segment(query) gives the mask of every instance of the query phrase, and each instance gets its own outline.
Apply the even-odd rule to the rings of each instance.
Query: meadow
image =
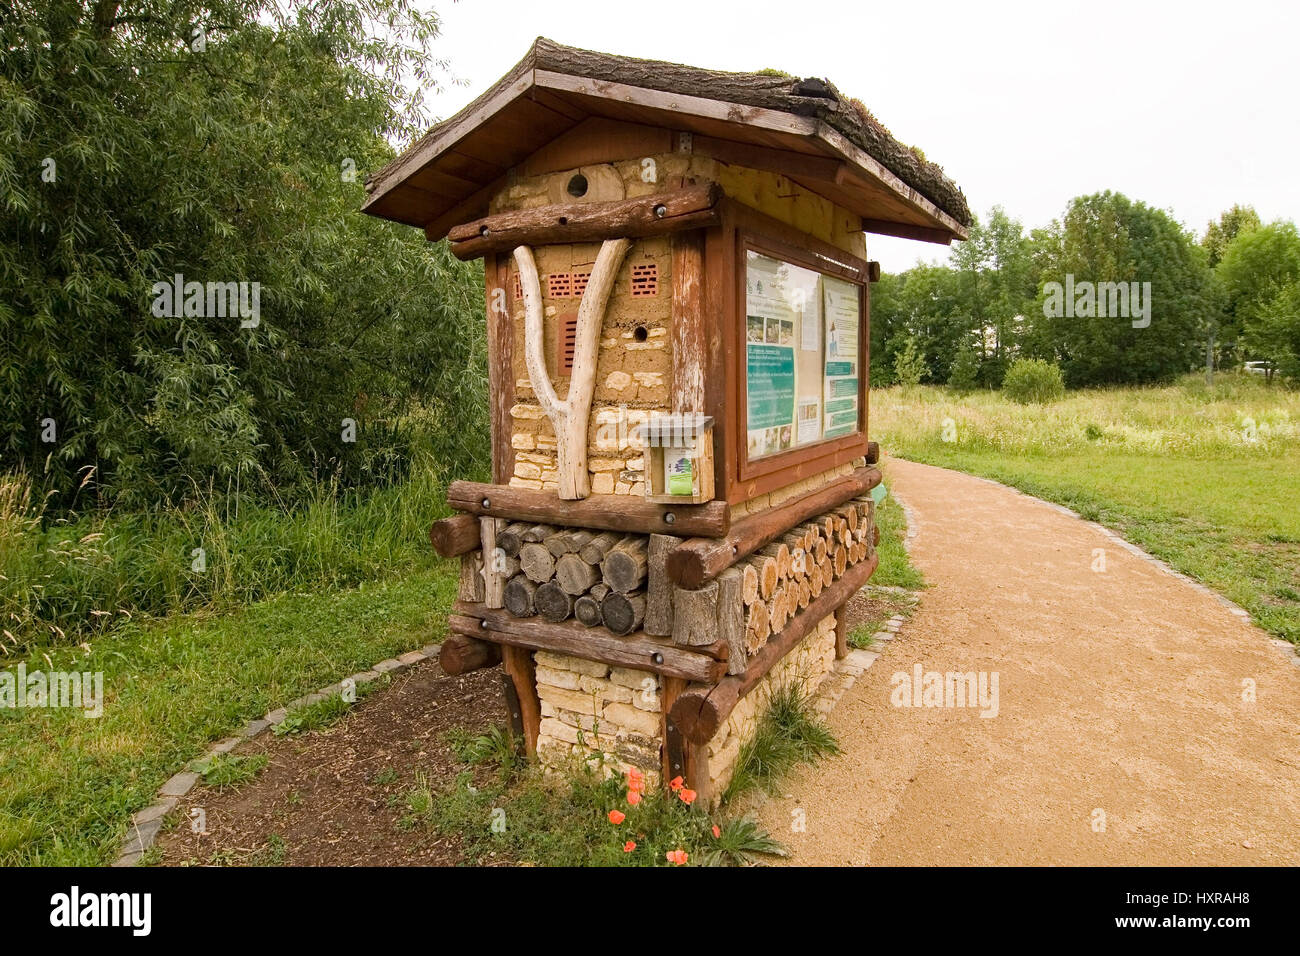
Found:
[[[1123,534],[1126,538],[1247,609],[1257,624],[1277,636],[1300,643],[1300,394],[1242,375],[1219,375],[1211,387],[1197,374],[1165,387],[1092,389],[1068,392],[1062,400],[1044,405],[1019,405],[992,391],[961,393],[938,387],[891,387],[871,393],[871,432],[886,454],[985,476],[1070,508]]]

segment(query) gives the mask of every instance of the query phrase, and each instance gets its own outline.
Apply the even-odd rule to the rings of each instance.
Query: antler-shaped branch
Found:
[[[553,424],[557,440],[558,496],[566,500],[584,499],[591,493],[587,464],[587,437],[589,414],[594,393],[599,335],[608,299],[624,258],[631,244],[626,238],[603,242],[579,305],[573,366],[566,400],[559,400],[549,376],[544,356],[543,303],[536,262],[530,247],[521,245],[514,250],[514,258],[519,271],[525,309],[525,359],[531,383],[540,405]]]

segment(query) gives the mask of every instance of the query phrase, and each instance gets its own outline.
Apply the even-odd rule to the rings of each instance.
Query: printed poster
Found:
[[[831,438],[851,434],[857,430],[859,417],[859,348],[860,292],[857,286],[829,276],[823,276],[823,309],[825,329],[824,413],[823,438]]]

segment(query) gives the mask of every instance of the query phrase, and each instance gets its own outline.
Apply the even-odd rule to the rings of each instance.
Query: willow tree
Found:
[[[195,483],[284,483],[319,469],[356,470],[370,420],[390,417],[400,401],[456,394],[462,409],[482,400],[481,361],[469,333],[478,293],[473,273],[418,237],[359,214],[364,178],[427,122],[421,90],[437,89],[446,65],[428,55],[439,22],[406,0],[323,0],[283,7],[267,0],[0,0],[0,290],[0,467],[22,465],[66,489],[87,469],[102,493],[134,501],[174,497]],[[172,282],[218,287],[190,305],[159,303],[159,288]],[[221,309],[222,289],[255,288],[257,311]],[[452,432],[475,455],[473,429],[458,421]],[[350,443],[342,420],[351,418],[364,440]]]

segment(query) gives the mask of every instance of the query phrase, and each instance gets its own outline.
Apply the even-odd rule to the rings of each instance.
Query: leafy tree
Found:
[[[1064,284],[1068,274],[1077,282],[1150,283],[1150,323],[1146,327],[1131,318],[1103,316],[1104,309],[1083,310],[1085,314],[1048,314],[1042,305],[1034,310],[1030,354],[1059,361],[1068,386],[1168,381],[1197,363],[1212,304],[1205,253],[1169,214],[1110,191],[1073,199],[1059,228],[1040,233],[1042,280]],[[1040,301],[1048,305],[1046,289],[1040,291]]]
[[[384,480],[402,465],[404,436],[393,422],[407,400],[429,400],[449,419],[445,451],[482,459],[483,361],[472,323],[481,303],[477,274],[413,231],[360,215],[364,176],[425,124],[420,89],[436,86],[445,65],[427,55],[438,21],[408,0],[321,0],[288,8],[268,0],[8,0],[0,9],[0,256],[0,454],[67,487],[87,468],[105,497],[136,502],[178,497],[196,484],[276,486],[328,472],[354,482]],[[215,315],[211,304],[177,316],[160,307],[158,285],[179,276],[202,283],[258,283],[258,314]],[[347,441],[347,418],[357,423],[357,442]],[[54,423],[57,440],[47,441],[46,419]]]
[[[1300,282],[1294,282],[1284,287],[1261,307],[1246,334],[1246,343],[1251,352],[1272,363],[1266,374],[1270,381],[1276,372],[1289,379],[1300,380]]]
[[[1300,235],[1293,223],[1280,221],[1240,233],[1228,246],[1215,272],[1222,298],[1224,338],[1242,339],[1248,356],[1279,361],[1285,358],[1287,336],[1281,326],[1285,324],[1285,299],[1279,298],[1288,286],[1300,280]]]
[[[1233,204],[1232,208],[1222,213],[1218,221],[1212,221],[1207,224],[1206,232],[1201,241],[1201,245],[1207,252],[1209,266],[1214,269],[1222,259],[1227,248],[1238,235],[1260,227],[1261,221],[1253,207]]]

